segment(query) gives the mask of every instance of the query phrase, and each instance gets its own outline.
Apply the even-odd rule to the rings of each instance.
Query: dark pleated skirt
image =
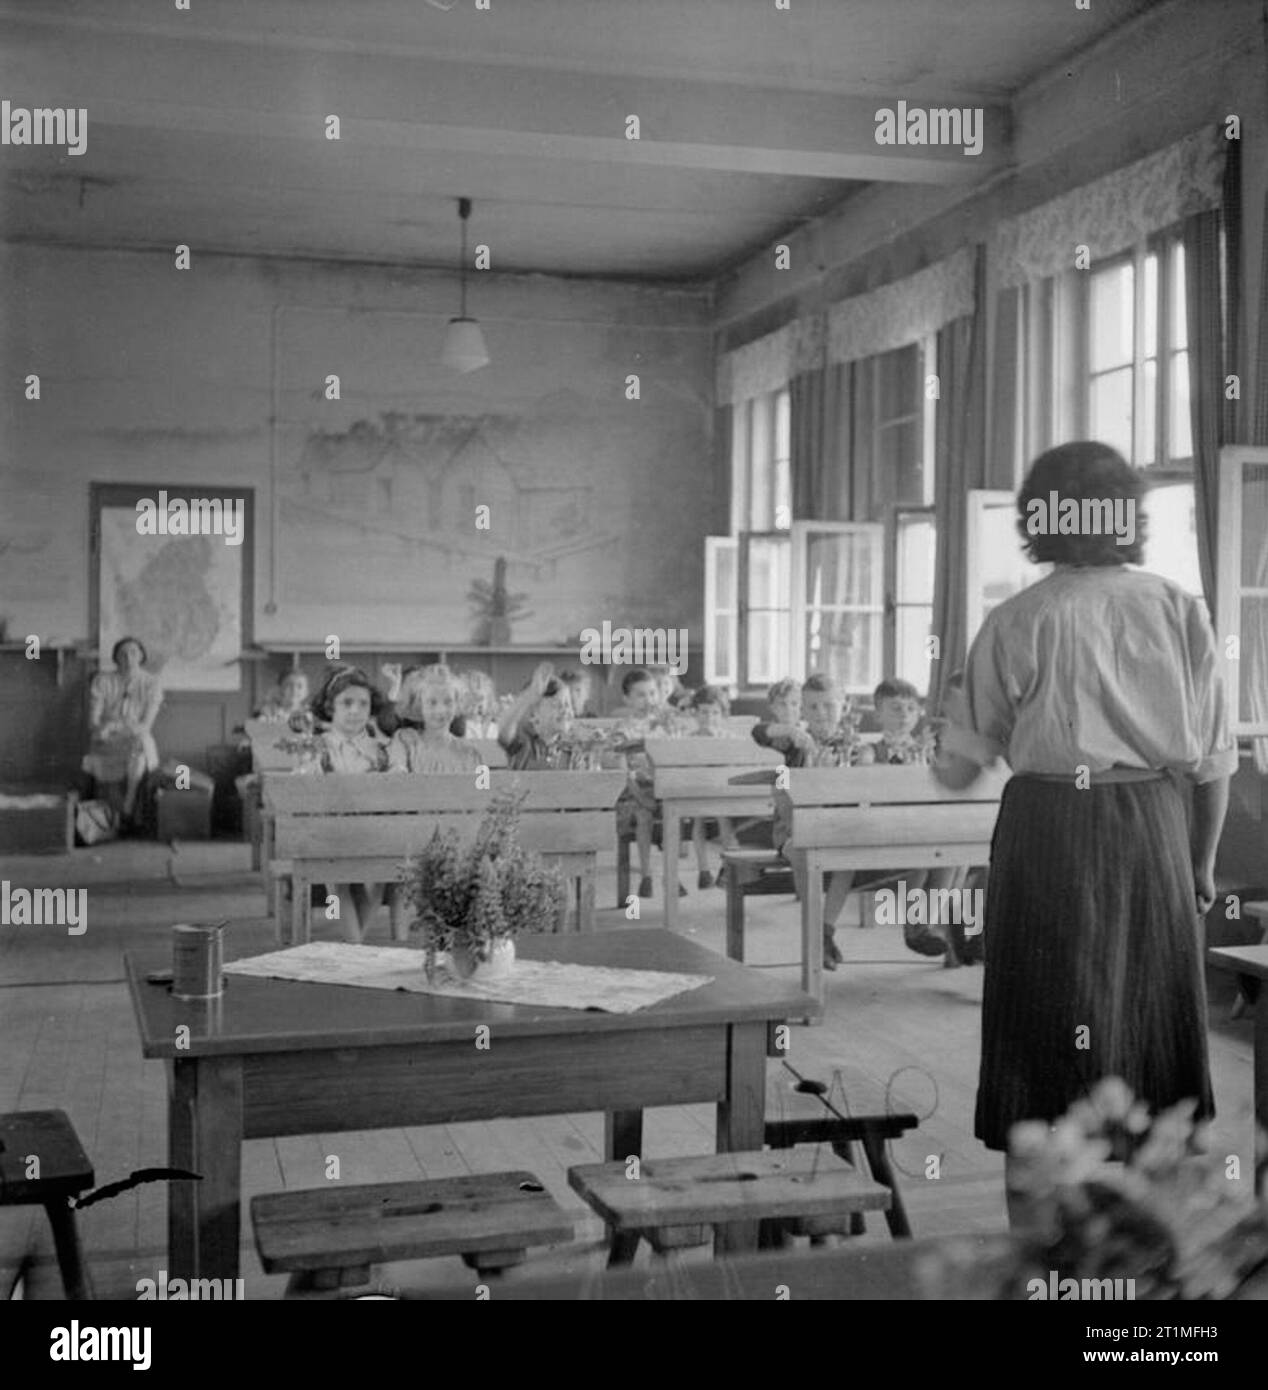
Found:
[[[1076,787],[1072,781],[1053,782],[1018,775],[1005,788],[993,840],[985,916],[985,970],[981,1061],[975,1133],[990,1149],[1006,1149],[1009,1129],[1019,1120],[1055,1120],[1105,1076],[1119,1076],[1155,1110],[1196,1097],[1200,1119],[1214,1114],[1208,1067],[1205,990],[1185,802],[1171,779]]]

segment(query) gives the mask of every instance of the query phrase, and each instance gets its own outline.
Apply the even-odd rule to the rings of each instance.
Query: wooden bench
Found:
[[[85,1262],[70,1198],[94,1185],[94,1172],[68,1116],[61,1110],[12,1112],[0,1115],[0,1206],[43,1205],[53,1232],[57,1259],[67,1300],[87,1300],[93,1297],[91,1281]],[[31,1176],[31,1159],[38,1160],[38,1174]]]
[[[1252,1069],[1253,1123],[1255,1163],[1255,1191],[1258,1196],[1268,1195],[1268,986],[1268,944],[1229,947],[1210,947],[1205,954],[1211,966],[1234,973],[1242,981],[1255,986],[1254,1029],[1252,1040]]]
[[[540,853],[576,884],[576,929],[588,930],[593,926],[597,852],[611,844],[615,802],[626,781],[625,772],[493,772],[486,789],[473,774],[376,774],[275,777],[264,783],[265,804],[275,821],[275,857],[286,865],[291,887],[289,940],[295,945],[309,940],[309,891],[313,883],[386,882],[397,880],[401,863],[421,849],[436,831],[457,830],[465,839],[474,835],[493,795],[506,789],[527,794],[520,811],[519,838],[525,848]],[[278,912],[279,936],[286,941],[283,912]]]
[[[286,1297],[369,1284],[372,1265],[457,1254],[483,1278],[521,1262],[528,1247],[572,1241],[575,1224],[531,1172],[506,1172],[453,1178],[351,1186],[333,1184],[325,1188],[254,1196],[249,1206],[256,1246],[265,1272],[290,1272]]]
[[[1009,774],[1006,769],[985,769],[971,786],[956,791],[943,785],[927,766],[845,768],[841,769],[785,769],[775,789],[776,817],[790,828],[784,854],[801,856],[805,888],[802,904],[802,988],[822,1004],[824,994],[822,929],[824,874],[836,870],[949,868],[988,863],[1000,796]]]
[[[892,1199],[889,1189],[848,1166],[806,1149],[786,1149],[781,1151],[733,1152],[697,1157],[642,1160],[637,1177],[631,1177],[626,1161],[570,1167],[569,1184],[605,1220],[614,1237],[608,1264],[628,1263],[633,1257],[639,1238],[645,1238],[658,1254],[708,1242],[714,1226],[764,1222],[763,1243],[774,1246],[785,1223],[820,1218],[837,1220],[854,1212],[887,1209]]]
[[[773,813],[772,787],[765,785],[737,785],[732,780],[738,773],[756,768],[773,768],[781,762],[780,754],[744,738],[648,738],[644,746],[653,768],[653,792],[661,806],[662,828],[664,925],[671,930],[677,926],[678,865],[683,819],[719,817],[770,819]],[[629,890],[629,842],[618,844],[618,906],[624,906]]]
[[[895,1108],[885,1089],[854,1068],[835,1067],[829,1083],[809,1077],[786,1061],[773,1061],[768,1066],[766,1106],[765,1144],[774,1150],[804,1145],[826,1145],[841,1159],[857,1168],[853,1144],[861,1145],[872,1179],[891,1191],[891,1203],[884,1213],[892,1236],[910,1238],[911,1229],[886,1149],[886,1143],[919,1126],[916,1114]],[[851,1212],[846,1220],[812,1218],[797,1224],[792,1233],[817,1238],[830,1233],[862,1234],[864,1227],[862,1210]]]

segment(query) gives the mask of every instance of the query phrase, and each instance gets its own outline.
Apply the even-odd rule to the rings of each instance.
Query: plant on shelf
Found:
[[[1205,1130],[1193,1121],[1195,1103],[1189,1100],[1152,1117],[1121,1079],[1103,1079],[1052,1126],[1032,1121],[1015,1126],[1009,1138],[1021,1222],[1005,1240],[952,1243],[925,1259],[922,1276],[927,1297],[1007,1299],[1114,1297],[1172,1300],[1268,1298],[1268,1205],[1246,1194],[1253,1179],[1250,1163],[1239,1183],[1226,1156],[1205,1154]]]
[[[439,953],[447,954],[452,972],[464,978],[476,973],[503,973],[514,960],[514,940],[520,933],[555,931],[566,900],[562,875],[520,844],[518,837],[519,810],[525,795],[506,792],[495,795],[471,843],[465,846],[456,831],[438,832],[402,870],[407,896],[417,914],[417,930],[421,933],[427,976],[433,979]]]

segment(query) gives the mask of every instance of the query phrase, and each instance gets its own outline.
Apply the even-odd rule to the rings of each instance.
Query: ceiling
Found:
[[[13,106],[76,106],[88,110],[88,147],[81,157],[50,147],[0,146],[0,237],[16,242],[168,249],[182,241],[212,251],[451,267],[457,259],[457,197],[472,197],[471,242],[490,246],[490,269],[661,281],[707,281],[876,180],[973,185],[1009,163],[1010,96],[1157,0],[1097,0],[1090,11],[1031,0],[795,0],[783,11],[771,0],[491,0],[487,11],[468,0],[193,0],[188,13],[148,0],[0,0],[0,90]],[[980,157],[955,149],[877,146],[875,108],[904,99],[909,105],[983,107],[987,139]],[[340,116],[340,140],[324,137],[328,115]],[[640,140],[626,139],[628,116],[639,116]]]

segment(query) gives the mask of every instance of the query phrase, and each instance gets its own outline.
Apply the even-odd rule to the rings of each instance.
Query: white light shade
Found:
[[[441,361],[447,366],[460,372],[469,372],[487,365],[490,359],[481,329],[476,320],[468,317],[450,319],[447,327]]]

